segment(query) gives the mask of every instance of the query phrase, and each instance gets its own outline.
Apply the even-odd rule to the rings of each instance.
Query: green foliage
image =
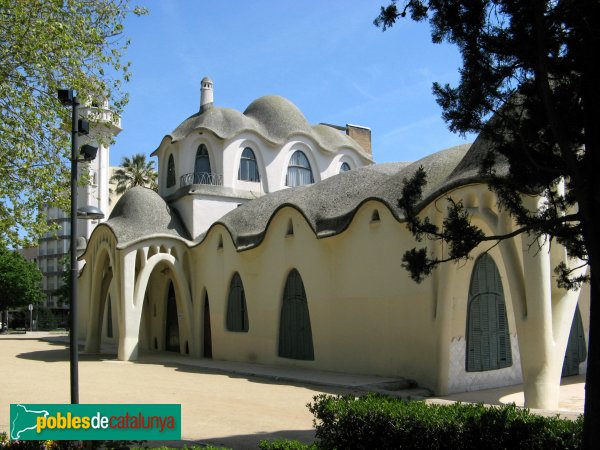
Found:
[[[63,257],[59,262],[62,267],[61,281],[60,285],[53,293],[53,295],[57,296],[58,305],[61,306],[66,305],[70,305],[71,295],[71,275],[70,258],[70,254]]]
[[[44,307],[40,307],[37,311],[38,329],[41,330],[53,330],[57,328],[58,324],[58,320],[50,309]]]
[[[492,407],[482,405],[453,403],[448,405],[427,404],[415,401],[407,401],[371,394],[358,398],[350,396],[331,396],[322,394],[314,397],[314,402],[308,405],[315,418],[316,435],[321,449],[368,449],[372,448],[383,449],[510,449],[515,448],[540,449],[577,449],[581,446],[582,418],[575,421],[538,416],[512,405]]]
[[[49,229],[42,211],[45,205],[56,206],[66,210],[69,202],[69,180],[70,134],[63,125],[70,122],[70,108],[61,105],[57,98],[57,89],[74,89],[82,104],[107,100],[114,113],[120,113],[127,100],[121,85],[130,78],[129,63],[122,62],[122,55],[129,43],[123,36],[123,20],[131,13],[139,15],[146,12],[140,8],[130,8],[128,0],[70,0],[58,1],[36,0],[0,0],[0,138],[0,242],[10,242],[14,245],[36,238]]]
[[[43,296],[41,289],[41,283],[42,275],[35,263],[28,261],[16,251],[9,250],[0,244],[0,311],[15,308],[19,308],[29,304],[33,304],[42,300]]]
[[[259,442],[259,449],[264,450],[316,450],[319,448],[316,443],[306,444],[296,440],[277,439],[273,440],[263,440]]]
[[[185,444],[183,448],[185,450],[232,450],[225,447],[218,447],[210,445],[204,446],[193,446],[189,447]],[[162,446],[160,447],[148,447],[132,448],[132,450],[179,450],[179,447],[174,447]]]
[[[158,189],[157,180],[158,175],[154,167],[154,160],[146,161],[146,154],[138,153],[131,158],[127,157],[122,157],[121,167],[115,171],[111,178],[111,182],[117,183],[116,190],[116,194],[122,194],[130,188],[137,186],[147,187],[154,190]]]
[[[600,34],[596,25],[600,22],[600,1],[501,0],[390,0],[387,7],[382,7],[374,23],[385,31],[408,13],[417,21],[429,20],[433,43],[448,42],[457,46],[462,56],[459,83],[455,86],[434,83],[433,91],[449,129],[459,133],[479,133],[476,143],[471,147],[469,164],[479,164],[479,173],[469,181],[487,183],[496,195],[499,210],[508,212],[515,221],[499,228],[498,235],[484,235],[482,230],[470,225],[470,217],[462,203],[450,200],[442,227],[418,216],[427,199],[422,198],[428,184],[419,173],[408,179],[399,204],[407,218],[409,228],[419,242],[423,237],[442,243],[431,253],[425,247],[409,250],[403,255],[403,266],[409,270],[413,279],[420,281],[441,263],[469,258],[469,253],[482,243],[489,242],[488,248],[504,240],[526,232],[534,250],[542,250],[542,244],[562,245],[568,257],[557,261],[554,270],[556,283],[560,288],[575,289],[590,281],[591,305],[600,287],[600,242],[598,238],[600,202],[597,174],[600,163],[600,91],[597,84],[600,79]],[[589,332],[585,411],[585,448],[598,448],[598,427],[600,423],[598,366],[600,351],[595,332]],[[590,330],[600,327],[600,317],[590,309]],[[450,248],[449,254],[441,255],[440,248]]]
[[[442,258],[422,250],[408,251],[404,256],[405,267],[418,282],[440,263],[468,258],[470,252],[483,241],[495,242],[526,232],[543,241],[547,236],[565,247],[572,261],[558,264],[555,270],[559,284],[566,288],[576,288],[589,279],[591,271],[585,272],[585,266],[600,258],[600,252],[595,235],[598,225],[595,216],[600,207],[600,198],[589,188],[596,183],[596,168],[600,166],[600,140],[597,129],[600,115],[597,81],[600,77],[600,69],[588,62],[600,53],[600,35],[588,24],[600,21],[600,4],[592,1],[587,7],[579,2],[503,0],[450,1],[391,0],[387,7],[383,7],[374,23],[385,31],[407,14],[417,21],[430,20],[432,41],[438,43],[445,41],[456,45],[461,53],[460,82],[455,86],[434,83],[433,91],[449,129],[458,133],[477,132],[480,148],[489,150],[480,155],[479,179],[488,183],[497,196],[499,207],[514,217],[516,226],[504,234],[484,237],[482,230],[470,225],[470,216],[460,202],[449,201],[443,228],[418,217],[427,180],[423,173],[417,173],[406,182],[399,205],[407,217],[409,227],[418,239],[427,238],[442,241],[451,251]],[[525,204],[523,194],[541,194],[544,201],[537,209]]]

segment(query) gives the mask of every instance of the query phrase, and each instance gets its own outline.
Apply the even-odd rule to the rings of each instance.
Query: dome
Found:
[[[119,199],[105,225],[109,226],[113,231],[118,241],[121,246],[141,238],[146,238],[156,235],[166,236],[170,235],[176,237],[187,238],[188,234],[183,226],[177,213],[164,200],[159,194],[150,189],[138,186],[130,189]]]
[[[326,151],[336,152],[345,147],[353,149],[369,160],[372,160],[372,155],[368,154],[359,144],[346,135],[324,125],[310,125],[298,107],[288,100],[280,96],[262,96],[251,103],[243,113],[230,108],[214,107],[202,110],[186,119],[171,133],[165,136],[160,145],[152,154],[154,157],[162,146],[183,140],[190,134],[198,130],[209,130],[221,139],[229,139],[243,132],[248,131],[254,132],[273,144],[282,145],[294,135],[303,135],[313,139]]]
[[[311,128],[302,112],[292,103],[288,100],[279,96],[265,96],[259,98],[251,103],[246,109],[243,114],[247,117],[254,119],[259,125],[269,132],[273,140],[279,141],[287,139],[291,134],[302,133],[302,134],[311,135]]]

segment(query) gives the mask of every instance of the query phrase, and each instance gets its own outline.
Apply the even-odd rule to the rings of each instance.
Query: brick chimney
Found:
[[[347,124],[346,127],[346,134],[351,138],[357,142],[369,155],[372,155],[371,138],[371,130],[370,128],[357,125]]]

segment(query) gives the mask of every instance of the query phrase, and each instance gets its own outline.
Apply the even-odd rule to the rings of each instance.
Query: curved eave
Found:
[[[91,235],[85,250],[77,259],[80,260],[86,260],[90,246],[89,244],[97,233],[104,228],[107,228],[111,233],[117,243],[115,247],[116,249],[121,250],[125,249],[140,242],[157,238],[162,239],[172,239],[183,243],[190,248],[196,245],[196,243],[180,236],[168,233],[155,233],[143,235],[138,238],[124,241],[119,241],[119,238],[117,230],[107,222],[102,222],[96,226]]]
[[[202,242],[215,226],[222,226],[227,230],[237,251],[244,251],[258,246],[263,242],[273,219],[282,209],[290,208],[298,212],[304,219],[318,239],[337,235],[346,230],[353,221],[356,214],[365,203],[374,201],[383,205],[398,222],[405,222],[406,218],[397,206],[397,197],[395,193],[399,194],[404,179],[413,175],[419,166],[428,164],[430,169],[438,178],[434,178],[425,186],[423,198],[416,206],[417,212],[421,212],[428,205],[455,189],[474,184],[485,184],[489,181],[479,175],[467,174],[460,176],[454,171],[468,150],[468,146],[459,146],[439,153],[437,157],[446,158],[444,167],[433,167],[436,155],[403,167],[396,172],[386,172],[390,169],[381,169],[380,175],[370,174],[375,182],[382,181],[382,192],[393,192],[387,195],[369,194],[353,203],[346,209],[333,216],[324,216],[320,212],[327,204],[319,204],[312,208],[305,209],[306,205],[310,205],[306,191],[293,191],[283,197],[282,202],[269,211],[273,205],[265,204],[256,206],[263,209],[268,215],[256,216],[257,223],[253,224],[251,219],[243,220],[242,217],[253,217],[251,204],[248,204],[248,211],[239,211],[239,215],[227,216],[214,224],[197,240],[197,245]],[[314,189],[316,185],[301,189]],[[239,226],[232,229],[232,224]]]
[[[325,151],[332,153],[336,153],[343,149],[350,149],[354,151],[367,161],[372,162],[372,156],[367,152],[356,142],[349,137],[340,133],[338,136],[323,130],[323,125],[311,125],[307,123],[284,134],[279,136],[273,135],[266,129],[264,124],[253,117],[246,116],[236,111],[223,108],[223,115],[227,114],[233,117],[232,122],[238,122],[244,124],[231,129],[222,129],[202,123],[193,124],[200,121],[200,114],[194,114],[186,119],[172,132],[164,136],[158,148],[152,152],[150,156],[156,156],[160,149],[167,144],[173,144],[183,140],[193,133],[208,131],[220,139],[227,140],[246,132],[255,134],[268,143],[275,146],[281,146],[296,136],[301,136],[309,139]],[[326,141],[332,139],[339,142],[331,144]]]

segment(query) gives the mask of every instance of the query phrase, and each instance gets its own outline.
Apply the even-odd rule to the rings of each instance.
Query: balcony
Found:
[[[180,177],[180,187],[183,187],[194,184],[199,184],[217,186],[223,186],[223,176],[215,173],[203,172],[195,172],[186,174]]]

